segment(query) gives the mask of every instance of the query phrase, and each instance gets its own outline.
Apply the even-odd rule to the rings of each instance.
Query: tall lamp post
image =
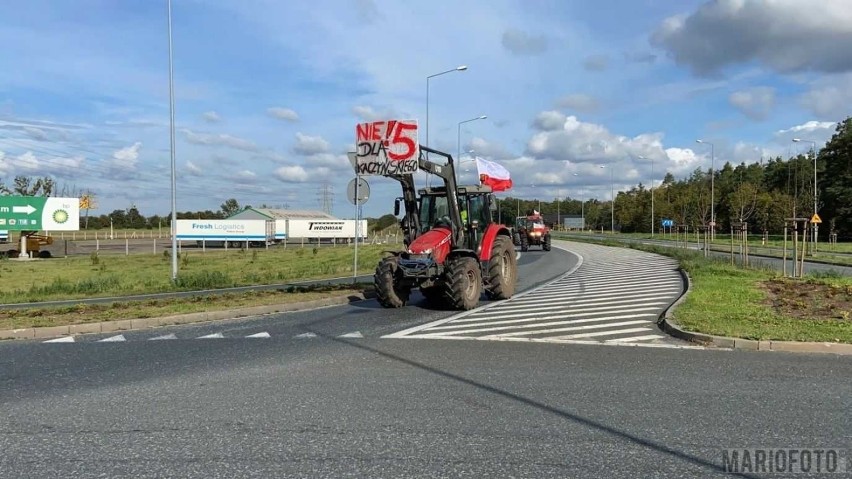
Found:
[[[171,201],[172,217],[171,226],[172,240],[171,263],[171,278],[173,282],[177,280],[178,266],[177,250],[176,227],[176,171],[175,148],[175,125],[174,102],[173,69],[172,27],[171,0],[168,0],[168,37],[169,71],[170,123],[170,149],[171,171]]]
[[[483,120],[487,118],[485,114],[477,117],[462,121],[458,123],[457,140],[457,162],[461,157],[461,140],[460,142],[461,125],[471,122],[479,120]]]
[[[465,65],[461,65],[455,68],[427,76],[426,81],[426,140],[425,142],[426,146],[430,146],[429,141],[429,79],[446,74],[458,71],[465,71],[468,67]]]
[[[614,192],[614,168],[610,168],[611,190],[611,232],[614,236],[614,203],[615,199]],[[606,165],[600,165],[601,170],[606,168]]]
[[[643,160],[650,159],[651,163],[651,177],[650,181],[651,203],[651,239],[654,235],[655,224],[654,203],[654,174],[653,172],[654,162],[653,158],[648,158],[641,155],[638,158]]]
[[[811,143],[812,147],[811,151],[814,158],[814,187],[813,210],[813,214],[816,215],[818,206],[817,197],[818,194],[817,189],[817,164],[816,141],[797,138],[793,138],[792,142],[804,142]],[[818,238],[818,224],[814,224],[813,236],[814,252],[816,249]]]
[[[711,240],[715,238],[715,229],[716,225],[715,216],[715,200],[714,191],[715,163],[714,144],[703,140],[699,139],[695,142],[702,144],[706,144],[710,146],[711,150],[711,219],[710,223],[711,231]]]

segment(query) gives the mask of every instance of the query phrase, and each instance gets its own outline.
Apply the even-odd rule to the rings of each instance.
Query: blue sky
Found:
[[[417,118],[425,142],[427,76],[464,64],[470,68],[430,79],[429,144],[456,155],[458,122],[486,114],[488,119],[464,124],[461,129],[463,161],[470,153],[498,161],[509,169],[516,186],[508,195],[543,199],[609,197],[610,173],[617,189],[662,178],[666,171],[682,177],[698,167],[710,167],[710,149],[694,142],[698,137],[713,143],[717,166],[804,151],[808,146],[790,142],[794,136],[825,142],[852,105],[852,52],[839,46],[852,42],[852,12],[846,0],[617,0],[598,2],[560,0],[518,1],[250,0],[173,0],[178,184],[178,210],[214,209],[231,196],[245,204],[318,209],[321,186],[332,186],[335,215],[350,218],[354,212],[344,196],[351,171],[344,153],[352,148],[356,123],[376,119]],[[166,0],[33,0],[5,6],[0,21],[0,65],[0,178],[7,181],[17,174],[54,176],[60,184],[96,192],[101,213],[136,205],[147,215],[169,212],[169,131]],[[390,180],[369,177],[373,192],[364,213],[376,216],[389,212],[399,188]],[[461,167],[465,181],[476,178],[469,162]]]

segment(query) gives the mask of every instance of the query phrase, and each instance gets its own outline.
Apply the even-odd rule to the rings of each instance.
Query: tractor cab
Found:
[[[490,186],[458,186],[458,206],[463,227],[465,244],[458,246],[470,250],[477,250],[487,226],[492,223],[492,210],[496,204],[493,200]],[[452,229],[452,224],[448,200],[445,187],[434,187],[419,190],[419,209],[420,231],[428,231],[437,227]]]

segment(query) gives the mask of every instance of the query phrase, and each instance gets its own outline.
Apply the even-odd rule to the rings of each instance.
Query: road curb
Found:
[[[287,303],[249,307],[227,310],[191,313],[161,317],[128,319],[57,326],[0,330],[0,340],[9,339],[45,339],[78,334],[103,333],[154,328],[163,326],[235,319],[266,314],[302,311],[350,303],[376,297],[372,291],[364,293],[353,293],[315,300],[292,303]]]
[[[852,355],[852,344],[841,343],[819,342],[778,341],[770,340],[751,340],[739,338],[712,335],[685,330],[672,319],[672,311],[685,300],[686,296],[691,290],[691,282],[687,273],[683,270],[679,269],[686,285],[686,292],[666,310],[660,322],[660,327],[670,335],[687,341],[729,349],[760,351],[770,351],[812,353],[829,353],[841,355]]]

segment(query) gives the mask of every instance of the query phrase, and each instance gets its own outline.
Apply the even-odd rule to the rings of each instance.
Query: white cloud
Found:
[[[273,107],[268,109],[267,110],[267,114],[272,117],[278,119],[293,122],[299,121],[299,115],[293,110],[288,108],[278,107]]]
[[[257,145],[250,141],[227,134],[211,134],[194,132],[188,129],[184,129],[183,132],[188,143],[211,146],[222,146],[244,151],[258,151]]]
[[[40,169],[40,162],[32,152],[28,151],[16,157],[13,161],[14,166],[17,171],[26,172],[32,172],[36,171]]]
[[[816,71],[823,72],[840,72],[852,70],[852,49],[841,47],[852,43],[852,11],[848,0],[826,0],[807,2],[800,0],[717,0],[703,4],[693,14],[672,16],[666,19],[651,36],[651,43],[666,50],[678,64],[685,65],[698,74],[712,74],[729,65],[757,61],[779,72]]]
[[[786,147],[790,146],[793,139],[798,138],[816,142],[816,147],[820,148],[828,141],[829,141],[835,132],[837,123],[831,122],[808,121],[802,124],[793,126],[789,128],[780,130],[774,133],[774,139],[776,143],[784,146],[784,152],[787,152]],[[809,149],[812,145],[808,142],[799,143],[799,148],[804,149]]]
[[[592,96],[585,94],[570,94],[559,99],[556,103],[557,107],[571,110],[582,113],[588,113],[596,111],[600,106],[597,100]]]
[[[770,87],[757,87],[735,92],[729,96],[729,103],[748,117],[754,120],[762,120],[767,118],[771,112],[775,104],[775,90]]]
[[[533,121],[533,126],[537,129],[543,131],[553,131],[562,129],[568,116],[556,111],[546,111],[538,114]]]
[[[784,135],[789,133],[812,132],[820,130],[834,130],[837,124],[834,122],[829,122],[809,121],[800,125],[796,125],[790,128],[777,131],[776,136]]]
[[[397,118],[398,114],[392,109],[384,109],[380,111],[375,110],[373,107],[363,105],[359,105],[352,108],[352,113],[360,120],[365,122],[388,119]]]
[[[293,151],[300,155],[307,156],[329,152],[330,146],[328,142],[320,136],[311,136],[303,134],[299,132],[300,133],[296,133],[296,142],[293,147]]]
[[[203,176],[203,169],[191,161],[187,161],[185,165],[185,169],[188,174],[192,176],[197,176],[195,177]]]
[[[473,155],[478,157],[494,159],[499,161],[509,158],[513,156],[511,152],[501,145],[495,142],[490,142],[485,139],[479,137],[475,137],[470,140],[469,149],[475,150],[474,151]]]
[[[221,121],[221,116],[215,111],[208,111],[204,113],[203,112],[202,117],[206,122],[211,123],[216,123]]]
[[[503,32],[501,41],[504,48],[513,54],[518,55],[535,55],[543,53],[547,50],[548,44],[546,36],[542,35],[533,35],[518,29],[510,28]]]
[[[306,182],[309,178],[307,171],[302,166],[296,165],[291,166],[282,166],[275,170],[274,175],[281,181],[289,183],[299,183]]]
[[[112,169],[120,170],[126,172],[135,171],[139,157],[139,153],[142,146],[142,142],[137,142],[132,145],[118,150],[113,153],[112,158],[108,163]]]
[[[247,170],[242,170],[236,173],[236,181],[243,183],[252,183],[257,179],[257,175],[253,171],[245,169]]]

